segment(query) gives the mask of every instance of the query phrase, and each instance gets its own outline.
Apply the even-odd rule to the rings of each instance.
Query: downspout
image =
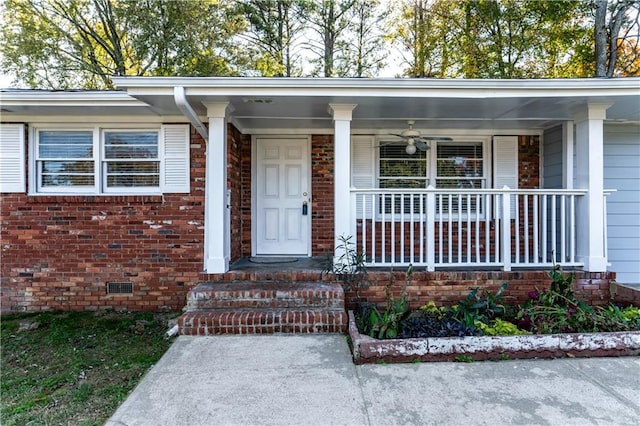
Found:
[[[184,87],[174,87],[174,98],[176,105],[203,138],[208,142],[208,130],[199,118],[188,101],[186,97]]]

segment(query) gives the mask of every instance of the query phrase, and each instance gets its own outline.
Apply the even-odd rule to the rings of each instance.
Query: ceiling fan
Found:
[[[411,155],[415,154],[416,150],[426,151],[430,148],[427,144],[428,141],[452,141],[453,139],[449,137],[431,136],[422,136],[420,131],[413,128],[415,121],[413,120],[408,120],[408,129],[403,130],[400,134],[390,133],[393,136],[399,137],[406,141],[407,143],[405,150],[407,154]],[[393,143],[386,143],[383,145],[388,145]]]

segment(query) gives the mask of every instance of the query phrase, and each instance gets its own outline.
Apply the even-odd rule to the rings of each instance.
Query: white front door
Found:
[[[310,219],[311,215],[310,207],[309,141],[305,138],[257,138],[256,143],[256,226],[256,242],[255,255],[289,255],[308,256],[309,252]]]

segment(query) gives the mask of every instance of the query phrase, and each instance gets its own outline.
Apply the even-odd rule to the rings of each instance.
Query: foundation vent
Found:
[[[107,282],[107,294],[133,294],[133,282]]]

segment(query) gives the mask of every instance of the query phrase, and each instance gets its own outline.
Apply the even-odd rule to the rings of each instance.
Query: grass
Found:
[[[153,364],[157,362],[172,343],[165,338],[168,315],[144,313],[86,312],[62,312],[5,316],[1,318],[0,329],[1,356],[0,413],[0,425],[45,425],[54,424],[77,425],[99,425],[105,422]],[[20,323],[39,323],[36,329],[20,331]]]

